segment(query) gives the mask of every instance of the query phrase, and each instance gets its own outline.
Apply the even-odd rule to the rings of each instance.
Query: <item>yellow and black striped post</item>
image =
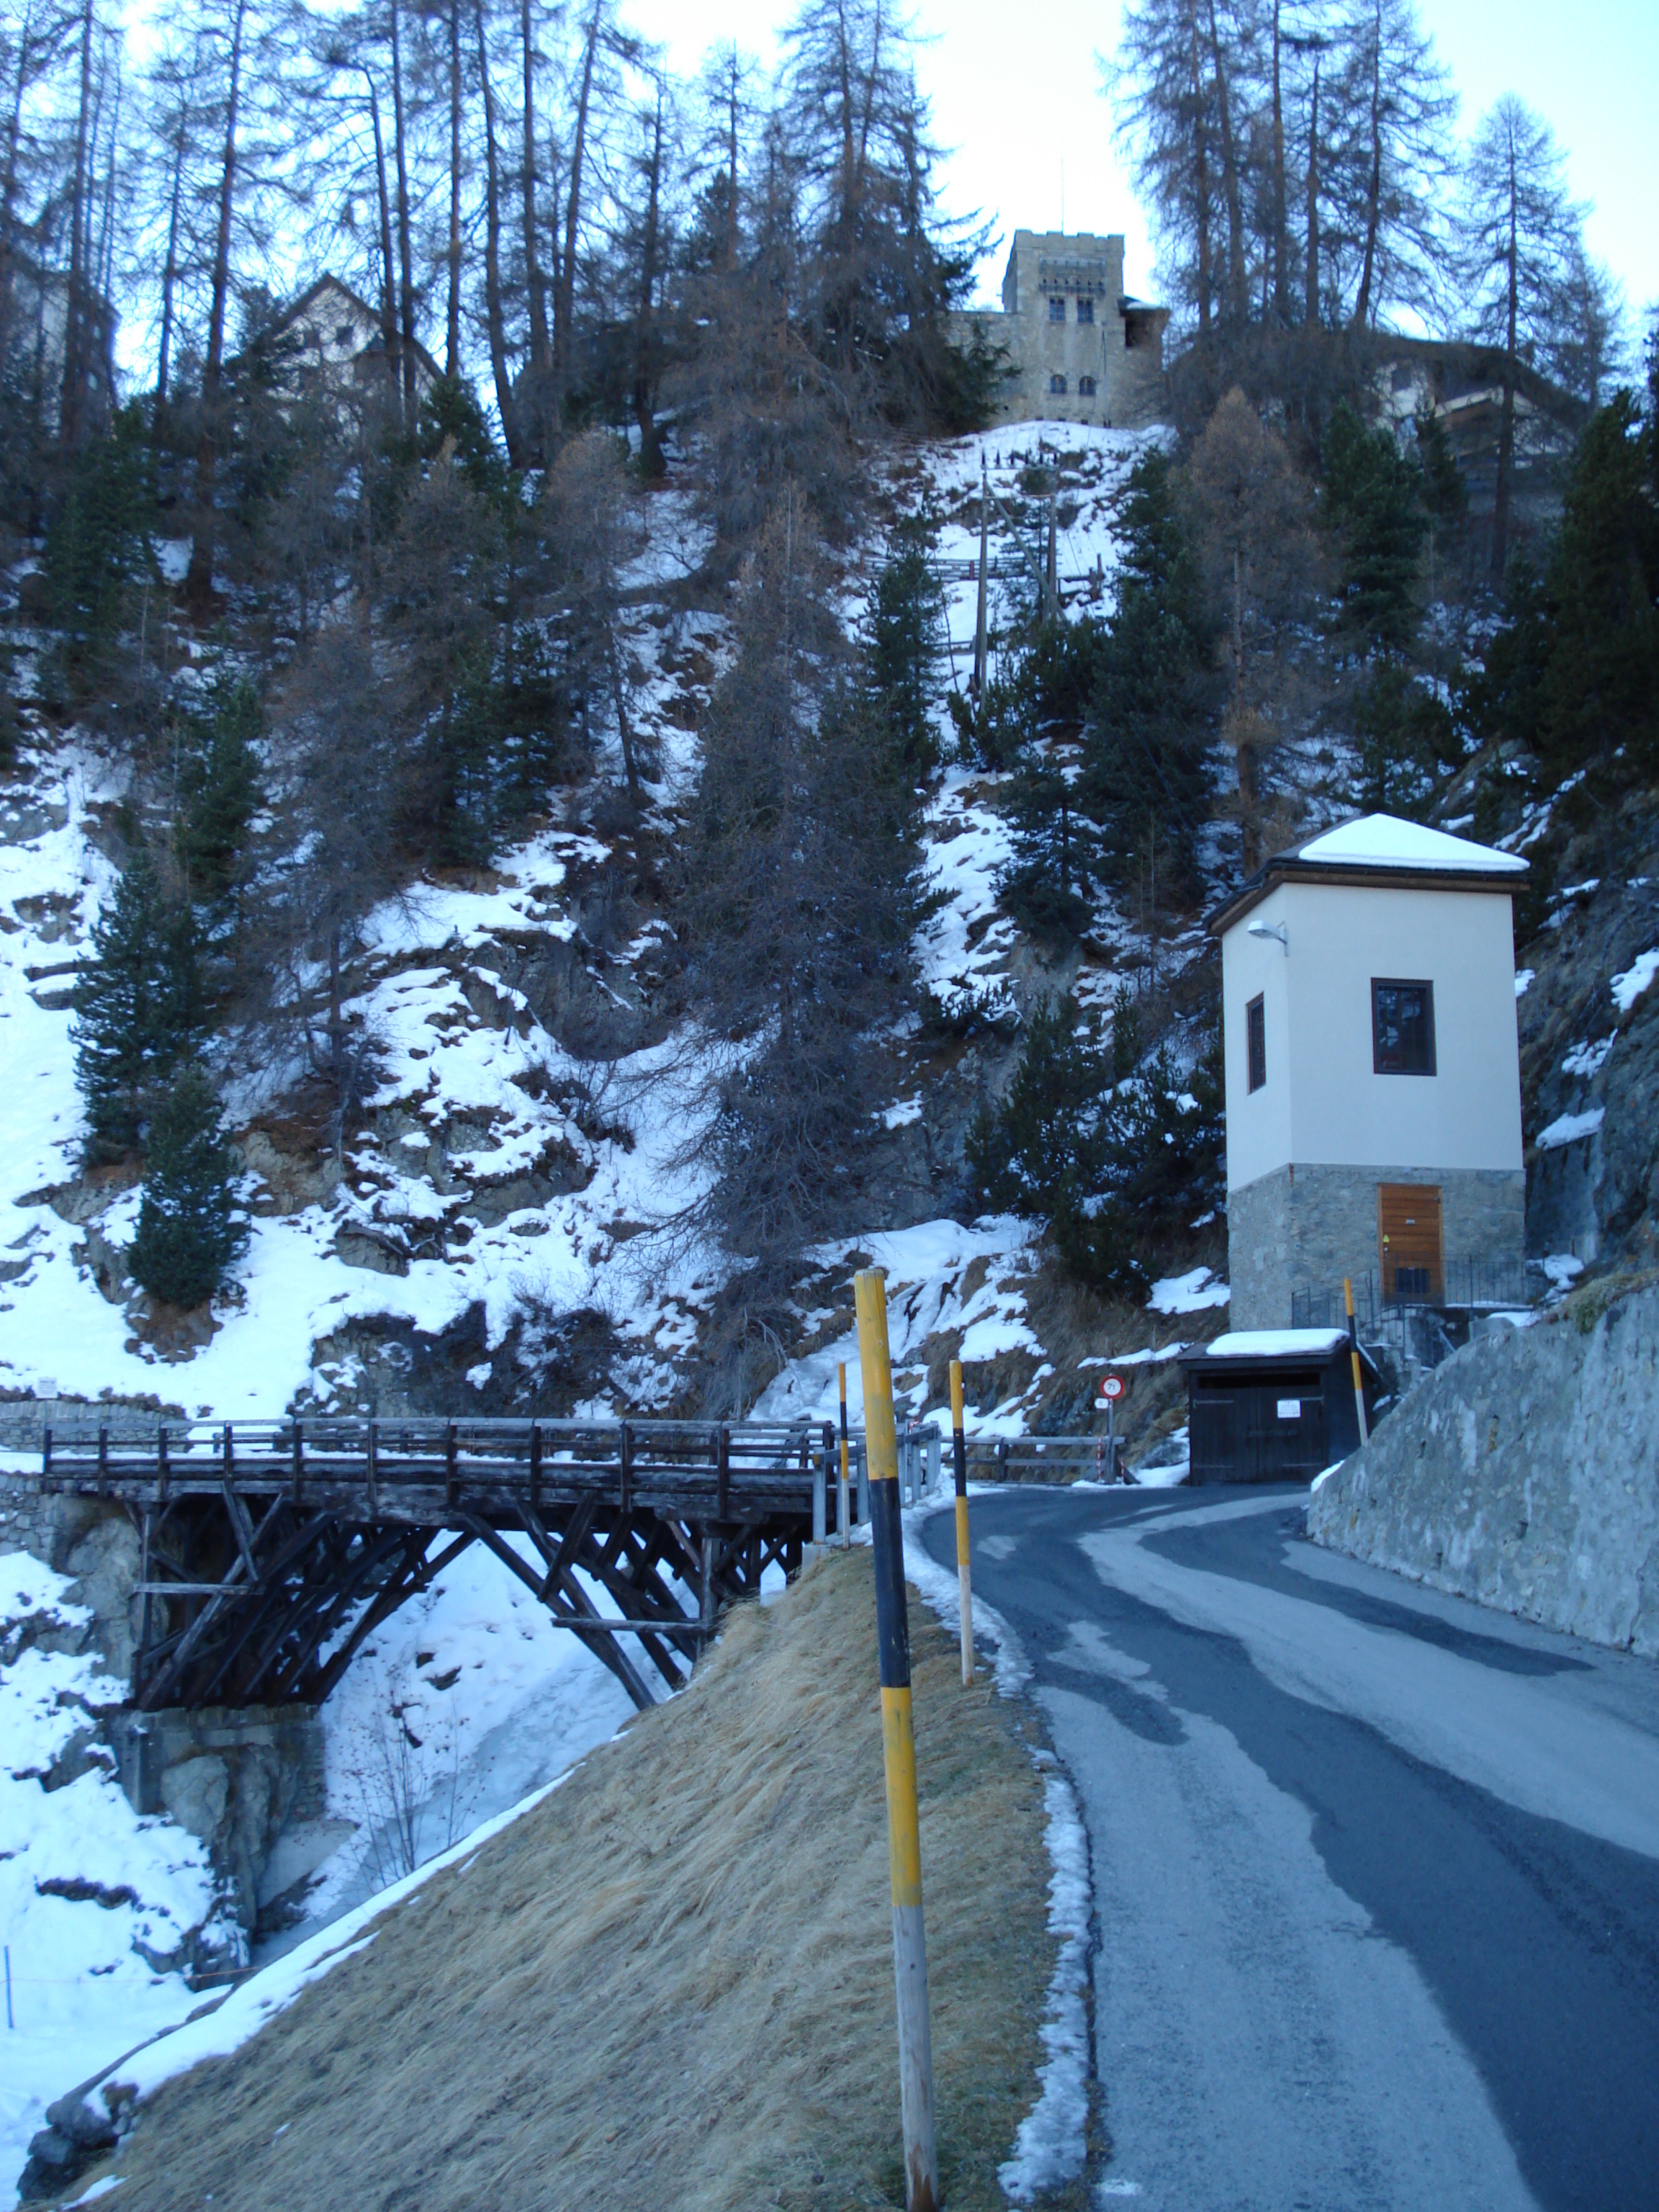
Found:
[[[864,1407],[877,1604],[879,1671],[890,1848],[890,1866],[907,2212],[939,2212],[939,2177],[933,2116],[930,2021],[921,1870],[918,1807],[896,1431],[884,1277],[874,1269],[856,1273],[854,1285]]]
[[[1350,1346],[1352,1371],[1360,1442],[1362,1445],[1368,1442],[1368,1422],[1364,1401],[1361,1364],[1357,1336],[1357,1322],[1351,1279],[1344,1279],[1345,1304]]]
[[[958,1571],[962,1680],[964,1686],[971,1685],[974,1671],[969,1510],[968,1504],[963,1378],[959,1360],[950,1363],[957,1560]]]
[[[840,1436],[839,1445],[838,1526],[842,1548],[850,1548],[849,1477],[849,1438],[848,1409],[846,1363],[838,1363]]]

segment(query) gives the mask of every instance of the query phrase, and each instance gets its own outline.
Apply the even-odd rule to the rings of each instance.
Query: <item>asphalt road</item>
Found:
[[[1017,1636],[1090,1827],[1097,1900],[1096,2061],[1110,2147],[1097,2200],[1162,2212],[1659,2212],[1659,1668],[1532,1628],[1319,1550],[1301,1537],[1303,1492],[1042,1490],[973,1499],[974,1586]],[[955,1565],[949,1514],[925,1524],[925,1542],[940,1565]]]

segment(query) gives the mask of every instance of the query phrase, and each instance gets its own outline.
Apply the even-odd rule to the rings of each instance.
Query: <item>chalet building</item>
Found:
[[[1528,864],[1515,856],[1384,815],[1349,822],[1267,862],[1209,920],[1222,945],[1231,1317],[1236,1329],[1255,1332],[1340,1316],[1342,1279],[1350,1278],[1377,1304],[1470,1304],[1518,1303],[1524,1286],[1524,1183],[1511,904]]]
[[[1005,351],[1012,373],[1000,392],[994,415],[1000,421],[1048,419],[1118,427],[1139,427],[1159,419],[1164,412],[1163,337],[1170,311],[1133,298],[1124,290],[1124,235],[1016,231],[1002,284],[1002,312],[972,311],[953,317],[953,338],[962,345],[977,339],[991,349]]]
[[[66,272],[39,268],[20,255],[13,260],[0,313],[0,326],[9,365],[21,389],[39,403],[44,428],[54,433],[58,428],[70,317],[70,283]],[[116,400],[115,338],[118,318],[104,295],[83,288],[75,313],[80,324],[78,359],[84,364],[85,390],[79,422],[82,431],[100,431],[107,427]]]
[[[340,397],[372,391],[396,375],[396,364],[388,359],[380,312],[332,275],[325,273],[283,311],[264,333],[264,342],[279,359],[281,381],[295,395],[318,388]],[[434,357],[417,342],[415,347],[416,398],[422,400],[441,379]]]
[[[1419,339],[1379,331],[1370,340],[1377,359],[1370,377],[1370,412],[1410,451],[1414,418],[1427,416],[1438,419],[1468,490],[1471,514],[1478,521],[1490,515],[1494,502],[1501,432],[1504,358],[1498,349],[1463,341]],[[1511,464],[1510,513],[1511,525],[1520,530],[1548,528],[1559,512],[1562,480],[1589,411],[1585,404],[1522,361],[1514,364],[1514,449]]]

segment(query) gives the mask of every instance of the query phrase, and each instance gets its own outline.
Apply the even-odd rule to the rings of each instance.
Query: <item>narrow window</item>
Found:
[[[1432,982],[1374,978],[1371,984],[1375,1073],[1432,1076],[1437,1073]]]
[[[1085,375],[1079,378],[1079,392],[1080,396],[1089,398],[1096,397],[1097,390],[1097,380],[1093,376]]]
[[[1263,996],[1259,994],[1248,1003],[1246,1010],[1249,1083],[1249,1091],[1253,1092],[1265,1086],[1267,1077],[1265,1034],[1265,1012]]]
[[[1048,319],[1051,323],[1063,323],[1066,319],[1066,301],[1064,296],[1051,296],[1048,302]]]
[[[1077,322],[1081,325],[1092,325],[1094,321],[1094,301],[1092,297],[1079,297],[1077,301]]]
[[[1049,385],[1049,391],[1052,395],[1065,395],[1067,391],[1067,380],[1064,374],[1055,374],[1051,375]]]

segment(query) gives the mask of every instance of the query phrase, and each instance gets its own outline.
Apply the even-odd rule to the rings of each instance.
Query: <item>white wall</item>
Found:
[[[1519,1170],[1522,1164],[1511,905],[1504,893],[1283,883],[1228,931],[1222,944],[1229,1188],[1237,1188],[1290,1162],[1401,1168]],[[1437,1072],[1432,1078],[1374,1073],[1370,988],[1373,976],[1433,981]],[[1258,991],[1265,997],[1267,1085],[1249,1094],[1245,1005]],[[1285,927],[1290,949],[1248,933],[1253,921]]]

